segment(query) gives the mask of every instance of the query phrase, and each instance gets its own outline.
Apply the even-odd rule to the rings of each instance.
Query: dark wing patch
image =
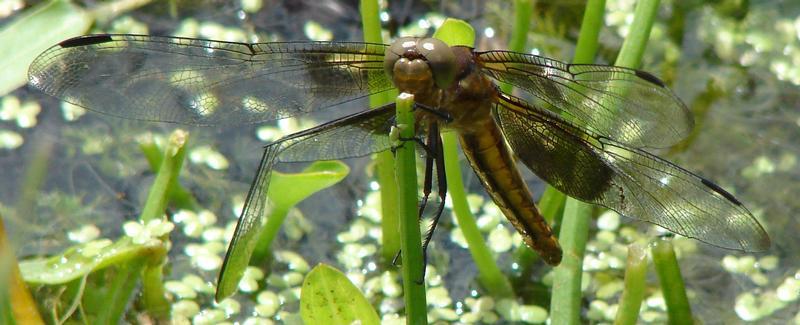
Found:
[[[770,245],[770,240],[766,232],[751,213],[730,194],[711,182],[667,161],[641,150],[631,148],[619,142],[583,130],[548,111],[529,105],[520,99],[502,96],[493,112],[510,146],[523,163],[540,177],[561,191],[580,200],[604,206],[626,216],[655,224],[686,237],[694,238],[718,247],[754,252],[766,250]]]
[[[91,35],[85,36],[76,37],[60,42],[58,45],[63,48],[79,47],[93,45],[110,42],[112,41],[112,37],[108,35]]]

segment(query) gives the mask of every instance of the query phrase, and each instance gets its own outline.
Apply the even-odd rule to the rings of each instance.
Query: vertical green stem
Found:
[[[421,243],[421,237],[417,212],[418,197],[415,148],[412,141],[401,141],[401,145],[396,151],[397,158],[396,173],[398,188],[398,213],[400,217],[401,247],[403,283],[407,322],[409,324],[427,324],[426,298],[423,275],[424,266]],[[399,95],[396,100],[397,114],[397,121],[401,139],[410,139],[416,136],[414,129],[415,119],[412,110],[414,101],[413,96],[405,93]]]
[[[564,253],[562,263],[554,269],[553,290],[551,301],[551,319],[554,324],[580,324],[582,265],[586,243],[588,239],[588,232],[592,209],[591,205],[569,198],[565,200],[565,205],[559,237]],[[605,2],[604,0],[589,0],[586,7],[573,63],[591,63],[596,53],[598,43],[597,39],[602,26]],[[563,194],[557,191],[545,191],[555,197],[543,197],[542,201],[560,201]]]
[[[188,138],[188,133],[182,130],[176,130],[170,136],[165,149],[164,157],[159,168],[155,179],[151,187],[142,212],[139,218],[142,223],[146,223],[157,218],[162,218],[168,202],[170,188],[175,187],[170,183],[177,182],[177,175],[180,171],[186,152],[185,145]],[[169,302],[166,298],[165,290],[163,284],[163,266],[165,254],[159,256],[160,261],[143,265],[143,288],[144,308],[153,316],[160,319],[168,319],[169,311]]]
[[[173,173],[172,179],[170,181],[170,187],[168,190],[168,201],[171,202],[172,206],[179,209],[185,209],[196,210],[199,205],[191,193],[181,186],[178,180],[179,173]],[[139,148],[147,160],[152,172],[157,173],[162,164],[163,154],[161,151],[152,139],[147,139],[140,141]]]
[[[691,309],[689,304],[679,266],[673,247],[670,241],[666,239],[660,239],[652,247],[652,254],[655,267],[661,286],[667,309],[669,324],[693,324]]]
[[[670,323],[675,324],[689,324],[693,322],[678,264],[671,244],[665,241],[659,241],[653,248],[653,259],[661,282],[664,295],[667,305]],[[638,2],[635,10],[634,19],[630,28],[630,32],[623,45],[614,65],[631,68],[636,68],[640,66],[642,58],[658,8],[659,0],[643,0]]]
[[[642,245],[636,244],[631,244],[628,249],[628,254],[624,279],[624,290],[620,299],[619,308],[614,323],[616,325],[633,325],[637,322],[641,305],[645,292],[645,282],[647,271],[647,255],[646,251]]]
[[[631,67],[636,67],[640,64],[642,55],[655,17],[655,12],[658,6],[658,0],[643,0],[637,5],[633,23],[630,28],[631,34],[626,38],[616,62],[616,66]],[[594,38],[595,40],[579,40],[576,50],[575,63],[590,63],[593,59],[597,44],[596,40],[602,21],[603,1],[588,2],[581,33],[580,38]],[[579,240],[576,236],[568,236],[568,228],[585,229],[589,228],[572,226],[567,223],[580,222],[588,222],[588,215],[574,215],[567,213],[567,209],[565,209],[562,228],[560,234],[562,245],[565,250],[565,261],[568,255],[577,254],[578,250],[571,252],[569,247],[576,248],[577,243],[567,243],[568,238]],[[581,276],[575,271],[566,271],[562,274],[560,269],[570,267],[563,264],[556,269],[554,280],[554,290],[553,301],[551,305],[552,311],[560,309],[559,305],[563,303],[566,306],[576,306],[574,300],[580,300],[579,291],[577,296],[571,297],[573,303],[559,301],[564,298],[555,287],[555,283],[561,281],[560,277]],[[569,313],[576,313],[576,315],[568,318],[572,322],[578,322],[577,314],[581,310],[570,310]],[[558,323],[555,318],[560,314],[553,312],[553,323]],[[570,207],[572,199],[568,199],[566,205]],[[602,105],[611,105],[609,101],[604,101]],[[588,210],[579,208],[575,211],[586,211]],[[572,279],[579,283],[580,279]]]
[[[576,47],[575,54],[573,58],[573,63],[580,64],[586,64],[593,63],[597,51],[599,34],[603,26],[605,0],[592,0],[587,2],[580,32]]]
[[[637,3],[634,14],[634,20],[629,29],[629,33],[622,45],[620,52],[615,63],[616,66],[631,68],[638,68],[641,62],[658,8],[660,0],[642,0]]]
[[[530,27],[533,8],[532,0],[514,0],[514,12],[515,16],[514,23],[508,50],[518,52],[526,52],[528,34]]]
[[[564,254],[561,264],[554,271],[551,308],[551,323],[556,324],[580,324],[582,263],[586,244],[588,238],[589,218],[593,206],[569,198],[565,204],[564,213],[565,217],[559,237]]]
[[[397,204],[397,186],[394,173],[395,167],[394,155],[389,151],[377,153],[375,160],[377,178],[380,188],[382,223],[382,259],[387,262],[391,261],[400,249],[400,241],[398,229],[399,225],[399,218],[396,210]],[[377,0],[361,0],[360,7],[364,37],[364,42],[377,43],[385,43],[382,37],[378,11],[379,7]],[[379,94],[370,95],[370,107],[377,107],[390,101],[394,95],[392,91]]]
[[[515,16],[513,30],[509,44],[508,50],[516,52],[526,52],[528,31],[530,27],[531,15],[533,9],[531,0],[514,0],[514,10]],[[513,90],[513,86],[509,84],[502,84],[501,87],[502,91],[510,94]]]
[[[29,220],[35,215],[35,208],[40,189],[44,183],[49,170],[49,161],[54,151],[55,142],[50,137],[39,135],[34,138],[32,145],[33,152],[30,155],[30,159],[26,165],[24,176],[21,184],[18,188],[20,195],[16,204],[17,209],[16,216],[19,220]]]
[[[115,324],[121,322],[122,318],[134,289],[135,289],[138,282],[138,278],[145,266],[147,257],[140,257],[119,265],[115,269],[115,273],[110,282],[106,284],[106,300],[109,304],[103,308],[99,308],[95,318],[92,322],[98,324]],[[165,320],[163,317],[157,317],[161,320]]]
[[[151,250],[152,255],[146,257],[145,263],[142,273],[142,301],[149,315],[160,321],[165,321],[169,319],[171,308],[171,304],[166,297],[163,276],[163,266],[166,256],[166,249]]]
[[[168,201],[168,196],[171,183],[178,180],[176,174],[179,174],[185,155],[185,144],[188,138],[188,133],[182,130],[177,130],[171,134],[165,150],[165,154],[149,192],[145,205],[139,219],[144,223],[154,219],[163,217]]]
[[[270,252],[271,244],[278,234],[283,223],[288,215],[290,205],[273,204],[266,222],[262,229],[263,229],[259,235],[258,240],[251,256],[250,261],[251,265],[260,265],[269,256]]]

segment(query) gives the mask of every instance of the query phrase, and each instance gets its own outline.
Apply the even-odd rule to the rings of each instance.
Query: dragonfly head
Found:
[[[386,50],[384,62],[386,73],[390,76],[400,91],[415,93],[435,85],[438,89],[447,89],[453,84],[457,73],[457,61],[452,49],[440,40],[432,38],[416,38],[404,37],[398,39]]]

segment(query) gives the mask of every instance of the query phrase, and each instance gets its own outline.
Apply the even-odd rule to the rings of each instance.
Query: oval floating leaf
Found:
[[[319,264],[307,275],[303,283],[301,294],[301,315],[304,322],[308,324],[380,324],[380,319],[372,306],[355,285],[354,286],[343,273],[336,269],[325,264]]]

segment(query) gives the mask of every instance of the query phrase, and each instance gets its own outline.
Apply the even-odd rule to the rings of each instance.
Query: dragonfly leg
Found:
[[[409,138],[399,137],[398,140],[403,142],[408,141],[412,141],[422,148],[426,153],[429,156],[431,151],[429,145],[424,142],[421,138],[417,137],[413,137]],[[396,154],[396,151],[402,144],[401,145],[393,146],[390,149],[393,154]]]
[[[424,211],[428,201],[432,189],[433,183],[434,161],[436,167],[436,171],[438,191],[441,201],[438,206],[431,225],[425,236],[423,243],[423,267],[421,271],[420,277],[416,282],[420,284],[424,281],[427,263],[427,248],[432,238],[433,233],[439,220],[444,208],[446,192],[446,179],[444,174],[443,151],[439,130],[438,123],[431,123],[428,130],[427,143],[422,147],[426,148],[426,159],[425,174],[423,184],[423,195],[420,204],[418,214],[419,220],[422,220]],[[396,265],[401,253],[402,252],[398,252],[393,259],[392,265]]]
[[[432,189],[433,167],[433,162],[436,158],[434,150],[436,141],[435,139],[439,135],[433,132],[438,131],[437,123],[431,123],[428,129],[427,144],[421,144],[422,147],[425,148],[426,154],[425,171],[423,185],[423,195],[420,204],[419,203],[418,219],[422,221],[424,210],[426,206]]]
[[[414,109],[418,108],[426,112],[436,116],[442,120],[446,123],[449,123],[453,121],[453,119],[451,115],[439,109],[423,104],[416,102],[414,104]]]
[[[435,160],[436,166],[437,185],[440,202],[434,215],[430,226],[425,236],[422,247],[424,265],[427,266],[427,250],[444,209],[446,199],[447,185],[444,164],[443,147],[441,137],[439,133],[438,123],[433,123],[429,135],[429,145],[434,153],[431,157]],[[427,267],[423,267],[422,273],[418,283],[423,283]],[[432,172],[433,171],[427,170],[425,172],[431,174],[430,177],[426,173],[426,179],[432,178]]]

